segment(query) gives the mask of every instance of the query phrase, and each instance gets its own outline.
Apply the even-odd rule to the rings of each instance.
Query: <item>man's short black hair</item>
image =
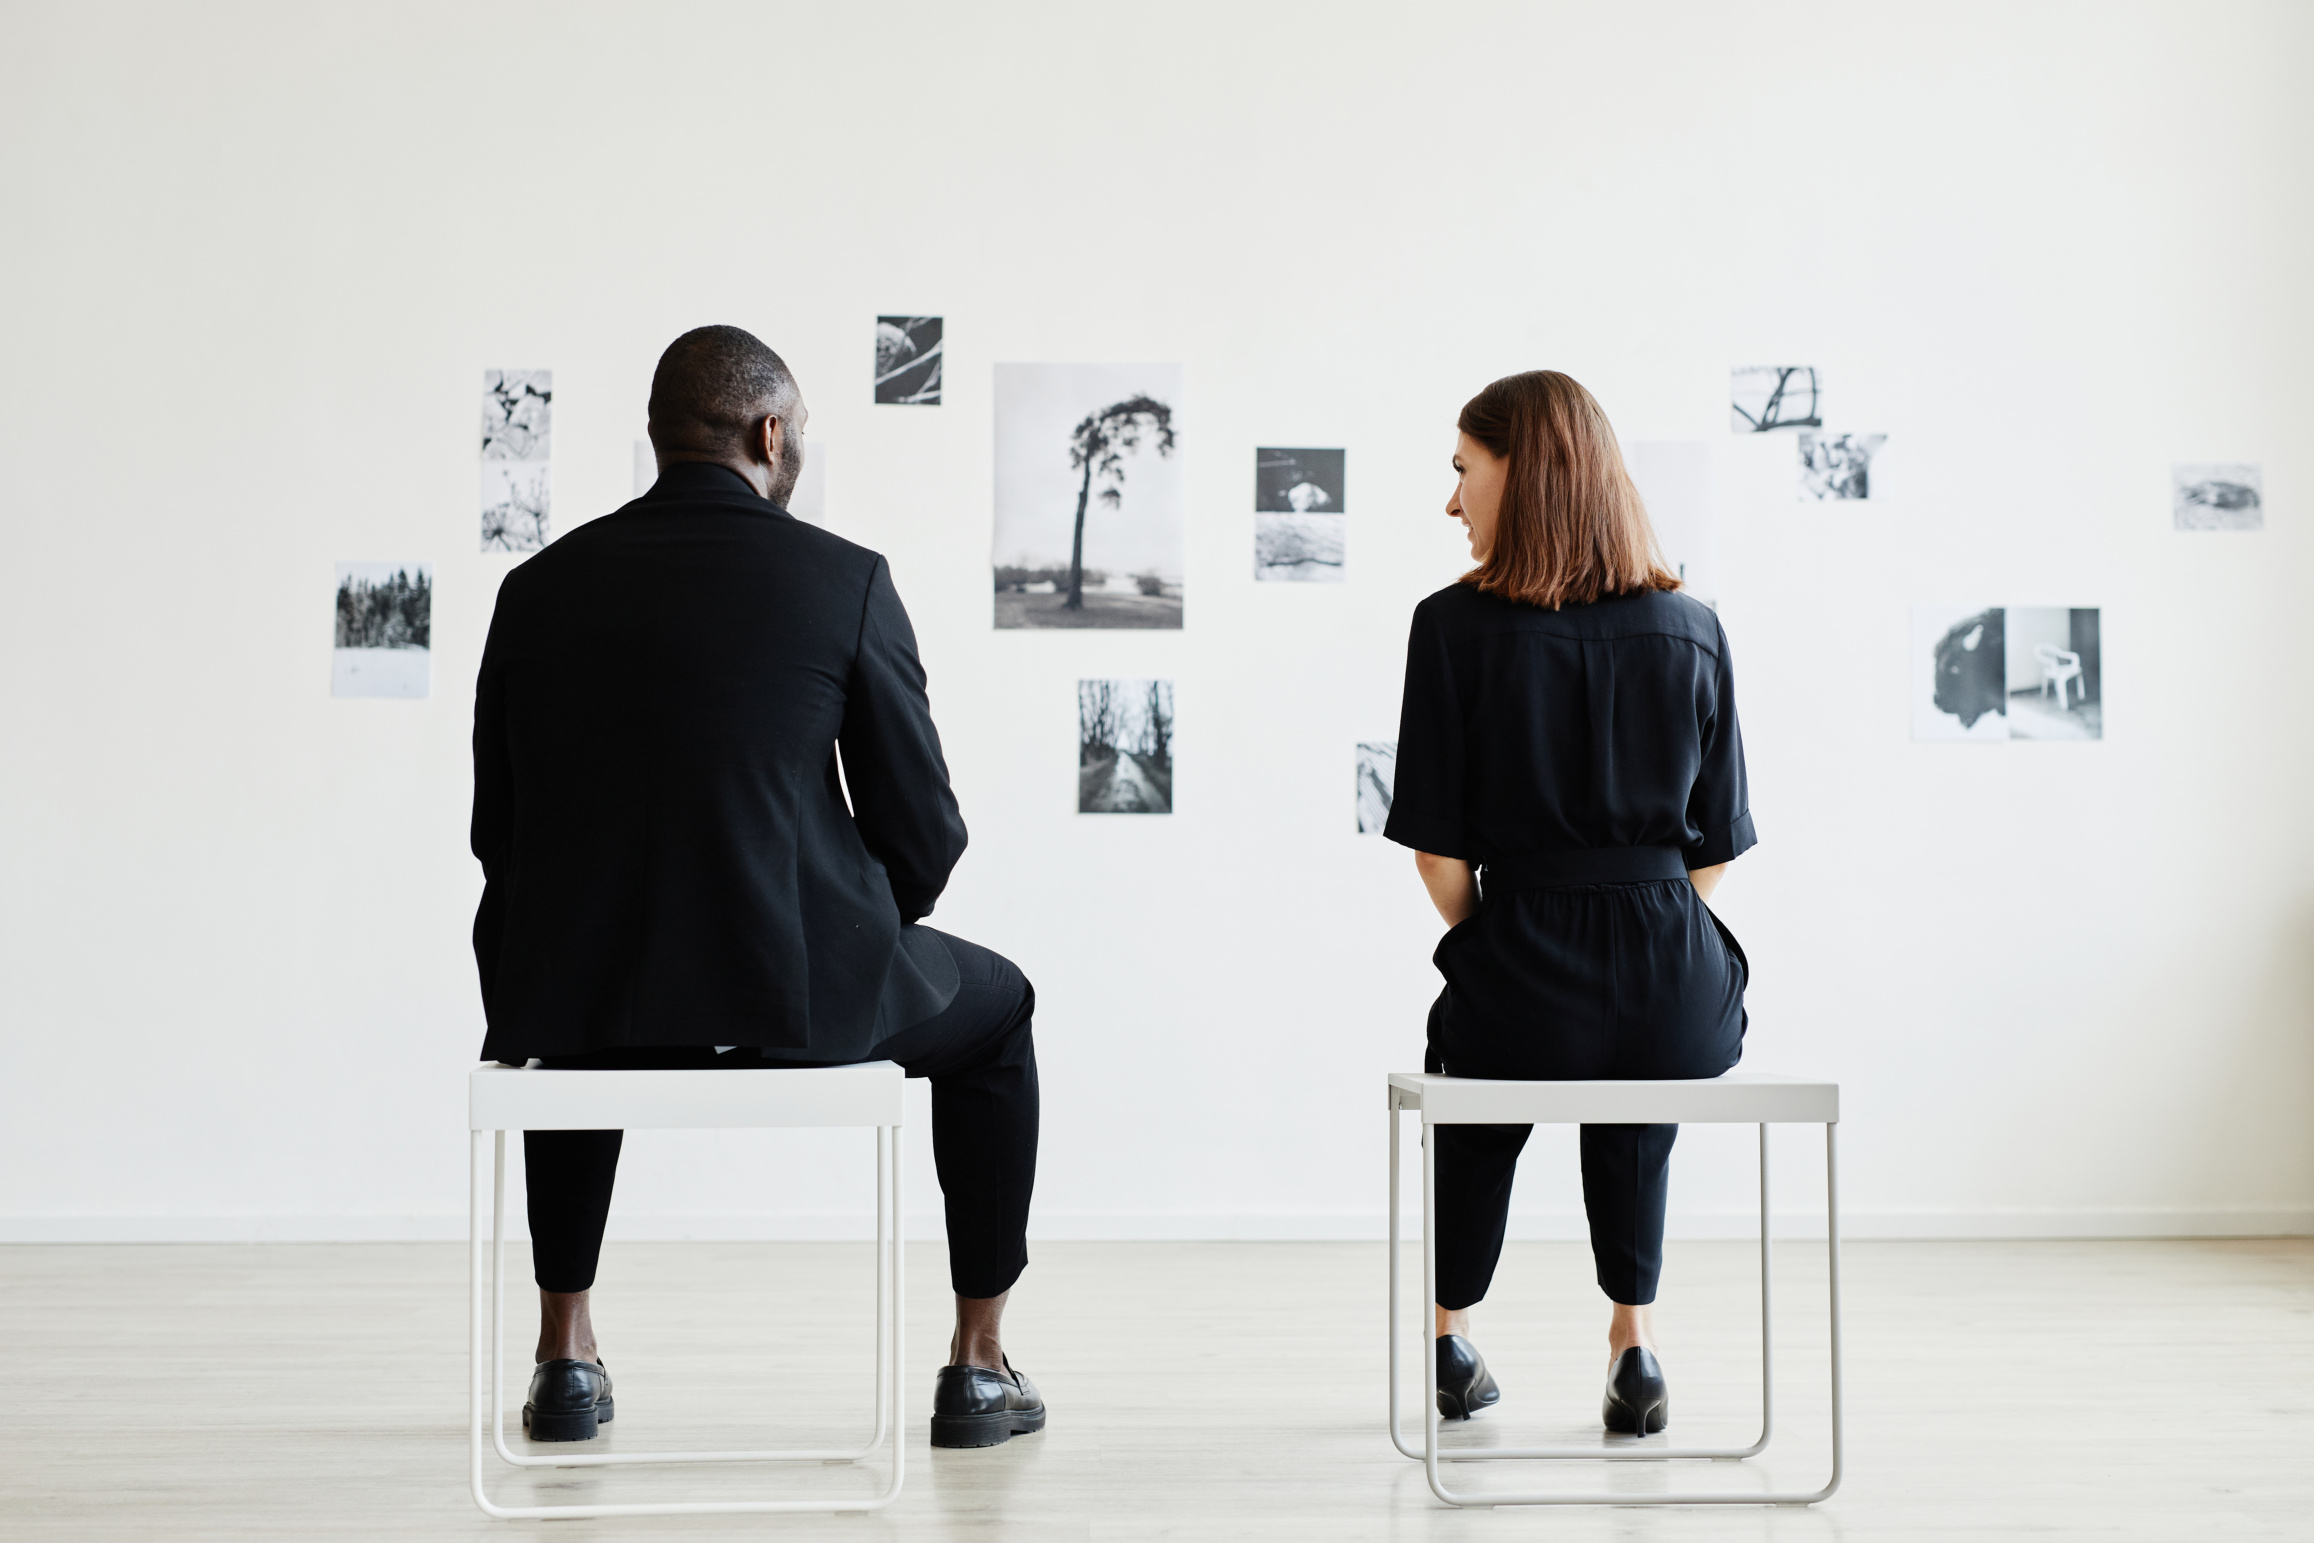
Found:
[[[732,325],[699,327],[680,336],[664,351],[655,371],[648,408],[651,440],[658,451],[719,456],[737,451],[747,433],[767,415],[780,419],[791,438],[795,432],[791,417],[801,396],[796,381],[780,357],[753,334]]]

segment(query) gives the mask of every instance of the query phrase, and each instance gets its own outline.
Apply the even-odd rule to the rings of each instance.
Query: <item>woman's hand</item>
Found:
[[[1467,861],[1416,852],[1416,865],[1423,882],[1437,910],[1450,928],[1473,915],[1478,908],[1479,896],[1474,870]]]

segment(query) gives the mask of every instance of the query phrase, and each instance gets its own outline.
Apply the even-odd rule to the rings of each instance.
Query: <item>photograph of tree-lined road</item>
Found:
[[[1180,397],[1180,365],[999,364],[995,368],[994,625],[999,629],[1050,628],[1178,629],[1182,626],[1185,523],[1174,417]]]
[[[1172,809],[1173,687],[1169,680],[1081,680],[1078,685],[1080,721],[1079,813],[1170,813]]]

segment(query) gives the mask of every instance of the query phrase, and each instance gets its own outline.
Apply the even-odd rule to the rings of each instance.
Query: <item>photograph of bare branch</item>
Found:
[[[482,455],[485,460],[540,461],[551,459],[552,370],[485,370],[482,411]]]
[[[551,467],[549,462],[500,461],[486,460],[481,465],[481,551],[525,552],[541,549],[547,543],[551,495]]]
[[[1799,459],[1799,495],[1802,500],[1831,501],[1870,499],[1870,470],[1873,459],[1887,439],[1885,434],[1825,434],[1804,430],[1798,437]]]
[[[1185,523],[1174,417],[1180,400],[1181,366],[1172,364],[1000,364],[995,367],[994,625],[999,629],[1056,628],[1178,629],[1182,626]]]
[[[1357,831],[1362,834],[1381,834],[1388,820],[1393,796],[1397,741],[1359,742],[1356,747],[1356,803]]]
[[[1079,680],[1080,747],[1078,811],[1082,813],[1172,813],[1173,686],[1169,680]]]
[[[338,696],[422,698],[429,694],[430,670],[431,575],[428,563],[358,562],[337,563],[331,694]]]
[[[1821,427],[1818,372],[1811,366],[1741,366],[1731,369],[1731,431],[1738,433],[1767,432],[1780,429]]]
[[[2263,529],[2262,467],[2254,464],[2231,463],[2173,465],[2173,525],[2175,530],[2190,531]]]
[[[878,316],[875,331],[874,402],[882,405],[940,405],[942,398],[943,348],[943,318],[935,316]]]

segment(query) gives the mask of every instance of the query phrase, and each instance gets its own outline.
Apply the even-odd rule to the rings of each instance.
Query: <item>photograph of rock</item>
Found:
[[[1062,628],[1180,629],[1183,624],[1185,520],[1174,417],[1180,401],[1182,370],[1178,364],[998,364],[995,368],[994,540],[994,625],[999,629]]]
[[[1290,514],[1258,513],[1254,516],[1255,554],[1254,576],[1258,582],[1344,582],[1347,516],[1336,514]]]
[[[1799,467],[1799,497],[1804,501],[1869,500],[1872,460],[1886,441],[1886,434],[1832,434],[1804,431],[1798,435]]]
[[[943,354],[943,318],[935,316],[878,316],[875,331],[874,403],[889,405],[941,405],[942,396]]]
[[[2184,464],[2173,466],[2173,527],[2181,531],[2242,531],[2263,529],[2262,469],[2257,464]]]
[[[1262,448],[1256,449],[1255,506],[1256,512],[1345,513],[1345,451],[1338,449],[1292,449]]]
[[[337,563],[331,693],[335,696],[422,698],[430,693],[431,566],[425,563],[356,561]]]
[[[1911,612],[1912,727],[1915,740],[2005,740],[2010,736],[2007,712],[2009,693],[2004,610],[1999,607],[1918,605]]]
[[[1737,433],[1756,433],[1784,429],[1816,428],[1821,426],[1818,373],[1812,366],[1744,366],[1731,369],[1731,430]]]
[[[1396,750],[1396,740],[1359,742],[1356,747],[1356,807],[1357,829],[1360,834],[1381,834],[1387,822],[1393,797]]]
[[[1173,796],[1173,686],[1169,680],[1081,680],[1078,684],[1080,743],[1078,809],[1080,813],[1171,813]]]

